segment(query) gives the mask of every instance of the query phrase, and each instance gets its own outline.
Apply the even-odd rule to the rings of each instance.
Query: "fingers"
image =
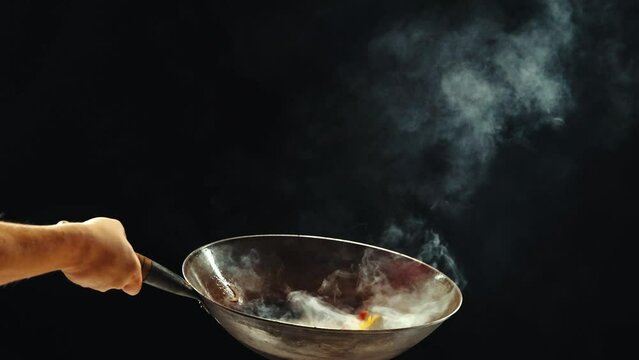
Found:
[[[142,285],[143,281],[142,280],[141,267],[139,266],[139,262],[136,261],[135,264],[137,265],[133,271],[133,275],[129,279],[129,280],[121,289],[127,294],[132,296],[136,295],[140,292]]]
[[[87,281],[85,277],[81,275],[65,274],[68,279],[74,283],[83,287],[95,290],[104,293],[111,290],[121,290],[127,294],[132,296],[136,295],[140,292],[142,285],[141,276],[137,275],[128,278],[127,282],[119,282],[113,278],[102,279],[98,282],[94,281]]]
[[[137,295],[140,292],[142,284],[141,282],[138,284],[132,283],[125,285],[122,289],[122,291],[129,295],[133,296]]]
[[[98,217],[81,222],[88,230],[82,238],[90,249],[85,251],[86,255],[80,258],[74,266],[63,269],[68,278],[76,284],[103,292],[113,289],[119,289],[130,295],[138,294],[142,286],[141,264],[126,236],[123,226],[120,221],[110,218]],[[68,224],[67,220],[61,220],[57,224]]]
[[[132,296],[137,295],[140,291],[142,288],[142,272],[138,266],[136,273],[135,271],[135,273],[123,287],[122,285],[122,291]]]

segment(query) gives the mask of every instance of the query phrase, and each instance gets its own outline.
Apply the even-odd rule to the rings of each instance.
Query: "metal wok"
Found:
[[[339,239],[300,235],[252,235],[219,240],[196,249],[185,258],[182,268],[183,277],[139,254],[145,283],[166,291],[198,300],[202,306],[227,332],[244,345],[268,359],[391,359],[419,343],[459,309],[462,302],[461,292],[454,282],[434,267],[399,253],[371,245]],[[434,304],[427,314],[416,314],[419,321],[402,326],[372,330],[351,330],[306,324],[282,319],[293,319],[286,306],[287,296],[291,291],[298,290],[322,299],[333,305],[356,312],[377,296],[374,289],[361,288],[362,275],[354,275],[364,264],[369,267],[366,272],[374,279],[383,278],[386,282],[384,288],[386,296],[401,295],[421,286],[428,292],[428,301]],[[337,279],[334,274],[347,274]],[[327,284],[326,278],[336,280]],[[413,299],[414,304],[423,301]],[[288,317],[280,316],[287,311]]]

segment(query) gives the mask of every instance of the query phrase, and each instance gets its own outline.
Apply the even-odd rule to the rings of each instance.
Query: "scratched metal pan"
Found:
[[[223,328],[242,344],[268,359],[391,359],[416,345],[459,310],[463,299],[460,290],[451,279],[435,268],[416,259],[387,249],[353,241],[315,236],[266,234],[235,237],[212,242],[191,252],[182,263],[182,277],[144,256],[138,254],[143,267],[144,283],[171,293],[196,299],[210,316],[214,317]],[[411,322],[406,325],[373,328],[365,330],[324,326],[296,321],[287,307],[287,295],[294,291],[301,291],[341,309],[351,309],[355,314],[380,293],[372,289],[361,289],[362,275],[361,270],[364,263],[371,266],[366,276],[384,280],[383,296],[397,298],[406,294],[406,302],[428,311],[411,315]],[[411,298],[414,289],[426,290],[427,298]],[[327,286],[327,279],[335,279],[335,274],[347,274]],[[383,323],[401,318],[401,311],[398,316],[388,317]]]

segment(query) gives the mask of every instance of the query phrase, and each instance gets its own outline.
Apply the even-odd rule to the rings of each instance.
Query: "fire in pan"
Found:
[[[391,359],[417,344],[458,311],[462,302],[462,292],[451,279],[430,265],[391,250],[352,241],[323,237],[299,235],[252,235],[219,240],[196,249],[184,259],[181,276],[141,255],[145,283],[172,293],[196,299],[217,322],[237,340],[254,351],[269,359]]]

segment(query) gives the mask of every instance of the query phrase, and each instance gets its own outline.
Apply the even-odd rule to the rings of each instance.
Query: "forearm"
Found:
[[[83,228],[77,224],[51,225],[35,225],[17,224],[0,221],[0,285],[23,279],[28,278],[63,269],[72,265],[82,249]]]

